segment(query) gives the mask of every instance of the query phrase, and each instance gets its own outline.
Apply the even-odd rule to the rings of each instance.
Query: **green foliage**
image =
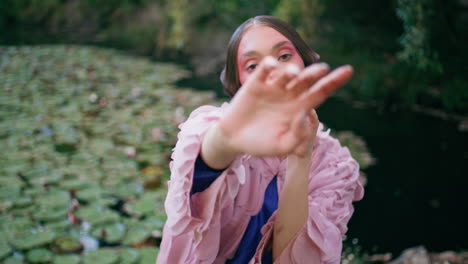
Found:
[[[463,79],[460,77],[456,77],[456,78],[449,80],[445,85],[441,95],[443,104],[447,109],[452,110],[465,110],[468,108],[467,104],[468,100],[468,83],[467,79]]]
[[[468,112],[468,104],[459,85],[465,79],[467,51],[464,47],[468,42],[466,35],[466,4],[456,0],[439,1],[433,0],[364,1],[338,0],[263,0],[259,1],[237,0],[220,1],[210,0],[175,0],[171,1],[129,0],[105,1],[94,0],[74,1],[46,0],[42,1],[5,0],[0,2],[0,31],[7,33],[0,36],[0,43],[49,42],[96,43],[130,50],[135,52],[163,57],[179,57],[186,61],[202,56],[212,57],[219,64],[220,51],[224,51],[227,36],[238,25],[248,18],[262,14],[273,14],[291,23],[307,41],[321,56],[322,60],[334,65],[346,63],[354,65],[357,71],[353,80],[343,93],[356,99],[378,101],[384,104],[426,104],[451,111]],[[59,138],[64,143],[54,146],[61,151],[74,151],[70,143],[79,139],[68,133],[69,138]],[[201,51],[213,42],[212,53]]]
[[[324,5],[323,1],[319,0],[291,0],[281,0],[276,7],[273,15],[278,17],[288,22],[295,27],[304,39],[308,40],[309,43],[312,44],[316,38],[318,31],[318,22],[320,18],[324,11]]]
[[[403,50],[398,53],[398,59],[404,62],[412,65],[417,69],[423,71],[428,71],[436,73],[442,73],[443,69],[441,64],[438,59],[438,52],[432,49],[430,41],[430,22],[433,18],[433,14],[435,11],[434,0],[422,0],[418,1],[406,0],[398,0],[398,6],[396,9],[396,13],[403,23],[404,32],[400,39]]]

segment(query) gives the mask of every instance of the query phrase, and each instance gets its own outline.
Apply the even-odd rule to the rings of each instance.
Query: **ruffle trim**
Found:
[[[311,247],[317,247],[320,252],[321,263],[331,264],[340,263],[342,247],[342,237],[347,230],[347,224],[352,215],[354,210],[352,202],[363,198],[363,188],[359,180],[359,165],[351,156],[350,152],[346,147],[342,147],[338,141],[329,135],[330,130],[323,131],[323,125],[320,125],[312,155],[313,160],[309,184],[309,216],[307,222],[294,238],[275,263],[282,263],[286,260],[290,263],[302,263],[307,259]],[[261,257],[264,252],[271,249],[275,213],[262,229],[263,237],[257,249],[257,253],[250,263],[260,263]]]
[[[166,212],[169,220],[165,226],[171,230],[171,235],[176,236],[188,232],[193,232],[194,246],[191,258],[212,263],[219,249],[221,228],[221,210],[227,203],[232,203],[238,192],[240,184],[245,184],[245,162],[246,156],[241,156],[235,159],[231,164],[205,191],[190,195],[194,171],[194,165],[200,151],[202,140],[210,126],[220,119],[223,113],[223,108],[218,108],[211,106],[202,106],[193,111],[187,121],[179,126],[181,130],[178,135],[178,141],[172,155],[171,170],[171,179],[168,183],[169,189],[165,204]]]

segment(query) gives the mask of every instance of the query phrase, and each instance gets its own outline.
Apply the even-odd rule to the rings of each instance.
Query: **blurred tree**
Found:
[[[48,43],[52,42],[98,44],[122,48],[138,53],[160,57],[172,56],[206,66],[202,73],[216,72],[221,66],[225,47],[230,34],[237,26],[248,18],[262,14],[273,14],[291,23],[322,58],[333,66],[344,63],[355,65],[356,74],[351,83],[342,93],[353,98],[377,101],[384,105],[421,104],[457,112],[468,113],[468,82],[465,76],[467,71],[468,45],[468,2],[464,0],[362,0],[357,2],[353,0],[228,0],[224,1],[208,0],[110,0],[1,0],[0,5],[0,44]],[[202,57],[213,59],[207,63]]]

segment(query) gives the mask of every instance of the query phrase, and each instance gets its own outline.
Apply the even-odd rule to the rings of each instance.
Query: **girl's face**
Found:
[[[265,56],[271,56],[277,59],[280,64],[278,65],[286,65],[286,63],[294,64],[302,70],[304,67],[304,63],[300,55],[290,40],[273,28],[266,26],[253,26],[245,32],[239,44],[237,59],[237,68],[241,85],[242,86]]]

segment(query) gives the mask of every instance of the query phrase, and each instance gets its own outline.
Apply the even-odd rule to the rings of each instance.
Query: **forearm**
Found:
[[[309,214],[308,203],[308,181],[311,163],[310,156],[300,158],[294,155],[290,155],[286,175],[286,179],[279,202],[278,210],[274,226],[273,245],[273,257],[275,261],[278,258],[291,240],[304,225],[306,222]]]
[[[210,167],[214,169],[223,169],[229,166],[232,161],[241,153],[233,148],[229,143],[229,139],[227,135],[219,128],[219,121],[209,129],[206,134],[203,140],[201,150],[201,154],[202,158],[206,164]]]

